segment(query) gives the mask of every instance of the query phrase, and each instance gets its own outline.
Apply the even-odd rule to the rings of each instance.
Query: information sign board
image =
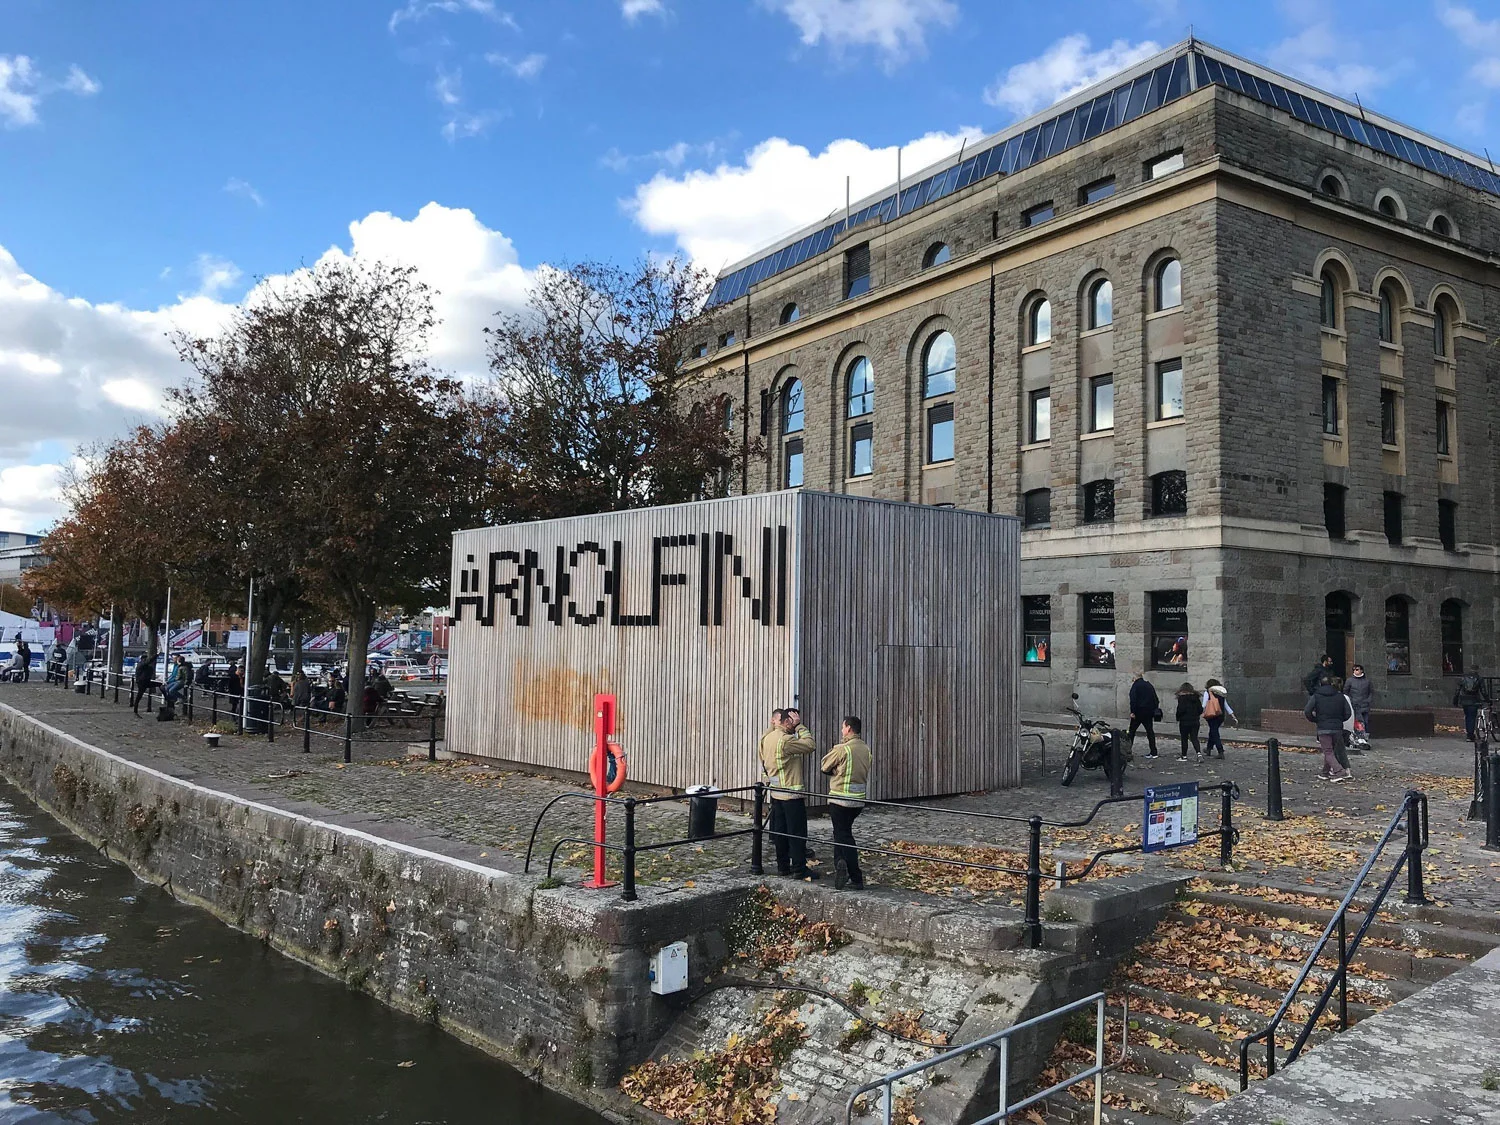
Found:
[[[1198,785],[1195,780],[1176,784],[1146,787],[1144,791],[1142,850],[1148,853],[1196,843],[1198,839]]]

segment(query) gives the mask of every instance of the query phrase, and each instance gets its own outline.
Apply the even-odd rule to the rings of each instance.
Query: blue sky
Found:
[[[490,312],[522,302],[529,272],[542,262],[681,250],[712,269],[840,203],[846,173],[867,191],[893,179],[896,144],[909,171],[947,153],[965,136],[996,130],[1073,87],[1196,30],[1201,38],[1328,88],[1478,152],[1500,118],[1500,13],[1478,0],[1240,3],[1176,0],[1027,4],[981,0],[395,0],[368,3],[7,0],[0,22],[0,404],[0,515],[0,527],[37,531],[56,516],[58,467],[72,448],[158,416],[161,389],[183,377],[163,339],[173,326],[208,332],[259,277],[287,272],[331,252],[411,259],[444,292],[437,358],[471,376],[483,369],[479,329]]]

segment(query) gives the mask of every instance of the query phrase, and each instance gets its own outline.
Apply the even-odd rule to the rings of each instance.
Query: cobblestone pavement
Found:
[[[382,732],[383,742],[355,742],[353,764],[342,763],[342,741],[314,733],[310,754],[288,727],[275,742],[226,734],[217,750],[206,749],[201,735],[207,723],[160,723],[120,705],[35,682],[0,686],[0,702],[10,703],[89,743],[197,783],[508,870],[519,870],[531,828],[544,804],[563,793],[578,793],[549,812],[537,842],[541,862],[562,837],[591,835],[591,808],[577,783],[463,763],[406,758],[403,732]],[[1233,813],[1242,835],[1234,866],[1268,882],[1342,891],[1410,787],[1429,793],[1432,843],[1425,857],[1430,893],[1438,902],[1500,915],[1500,855],[1482,851],[1483,823],[1464,820],[1472,793],[1473,747],[1455,736],[1377,743],[1372,752],[1354,760],[1355,780],[1337,785],[1317,779],[1322,757],[1303,748],[1282,748],[1285,821],[1265,821],[1266,753],[1263,743],[1230,742],[1226,759],[1181,763],[1170,753],[1148,762],[1143,740],[1126,779],[1128,794],[1154,783],[1236,781],[1242,793]],[[1009,867],[1024,855],[1025,825],[953,814],[975,812],[1064,821],[1084,818],[1109,793],[1102,772],[1085,770],[1068,789],[1058,783],[1068,732],[1048,730],[1045,774],[1037,738],[1023,737],[1023,784],[1020,788],[926,802],[924,810],[868,808],[855,824],[858,839],[872,845],[1005,849],[946,853]],[[1006,879],[983,874],[966,882],[935,864],[868,856],[868,879],[956,897],[1015,899]],[[1140,804],[1107,805],[1088,829],[1047,829],[1044,839],[1046,865],[1139,840]],[[642,854],[638,875],[642,882],[687,880],[704,871],[748,864],[749,839],[740,837]],[[686,834],[686,808],[678,801],[641,808],[637,843],[679,839]],[[1122,860],[1218,869],[1217,840],[1163,855]],[[828,821],[814,817],[811,834],[824,867],[830,866]],[[559,860],[574,867],[588,863],[587,846],[563,842]],[[719,832],[748,828],[749,818],[723,808]],[[1200,820],[1204,830],[1217,826],[1217,801],[1207,796]],[[621,840],[621,816],[611,815],[610,838]],[[425,743],[425,726],[409,736]]]

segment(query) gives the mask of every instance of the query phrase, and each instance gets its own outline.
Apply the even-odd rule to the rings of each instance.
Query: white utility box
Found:
[[[666,946],[653,955],[650,962],[651,991],[656,994],[665,995],[686,990],[688,982],[688,950],[686,941],[679,941]]]

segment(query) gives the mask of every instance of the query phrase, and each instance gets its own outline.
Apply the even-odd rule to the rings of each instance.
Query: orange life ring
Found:
[[[627,773],[626,756],[620,744],[608,740],[605,744],[604,779],[599,778],[599,762],[597,756],[591,756],[590,769],[590,777],[596,793],[601,790],[607,794],[613,794],[623,787]]]

